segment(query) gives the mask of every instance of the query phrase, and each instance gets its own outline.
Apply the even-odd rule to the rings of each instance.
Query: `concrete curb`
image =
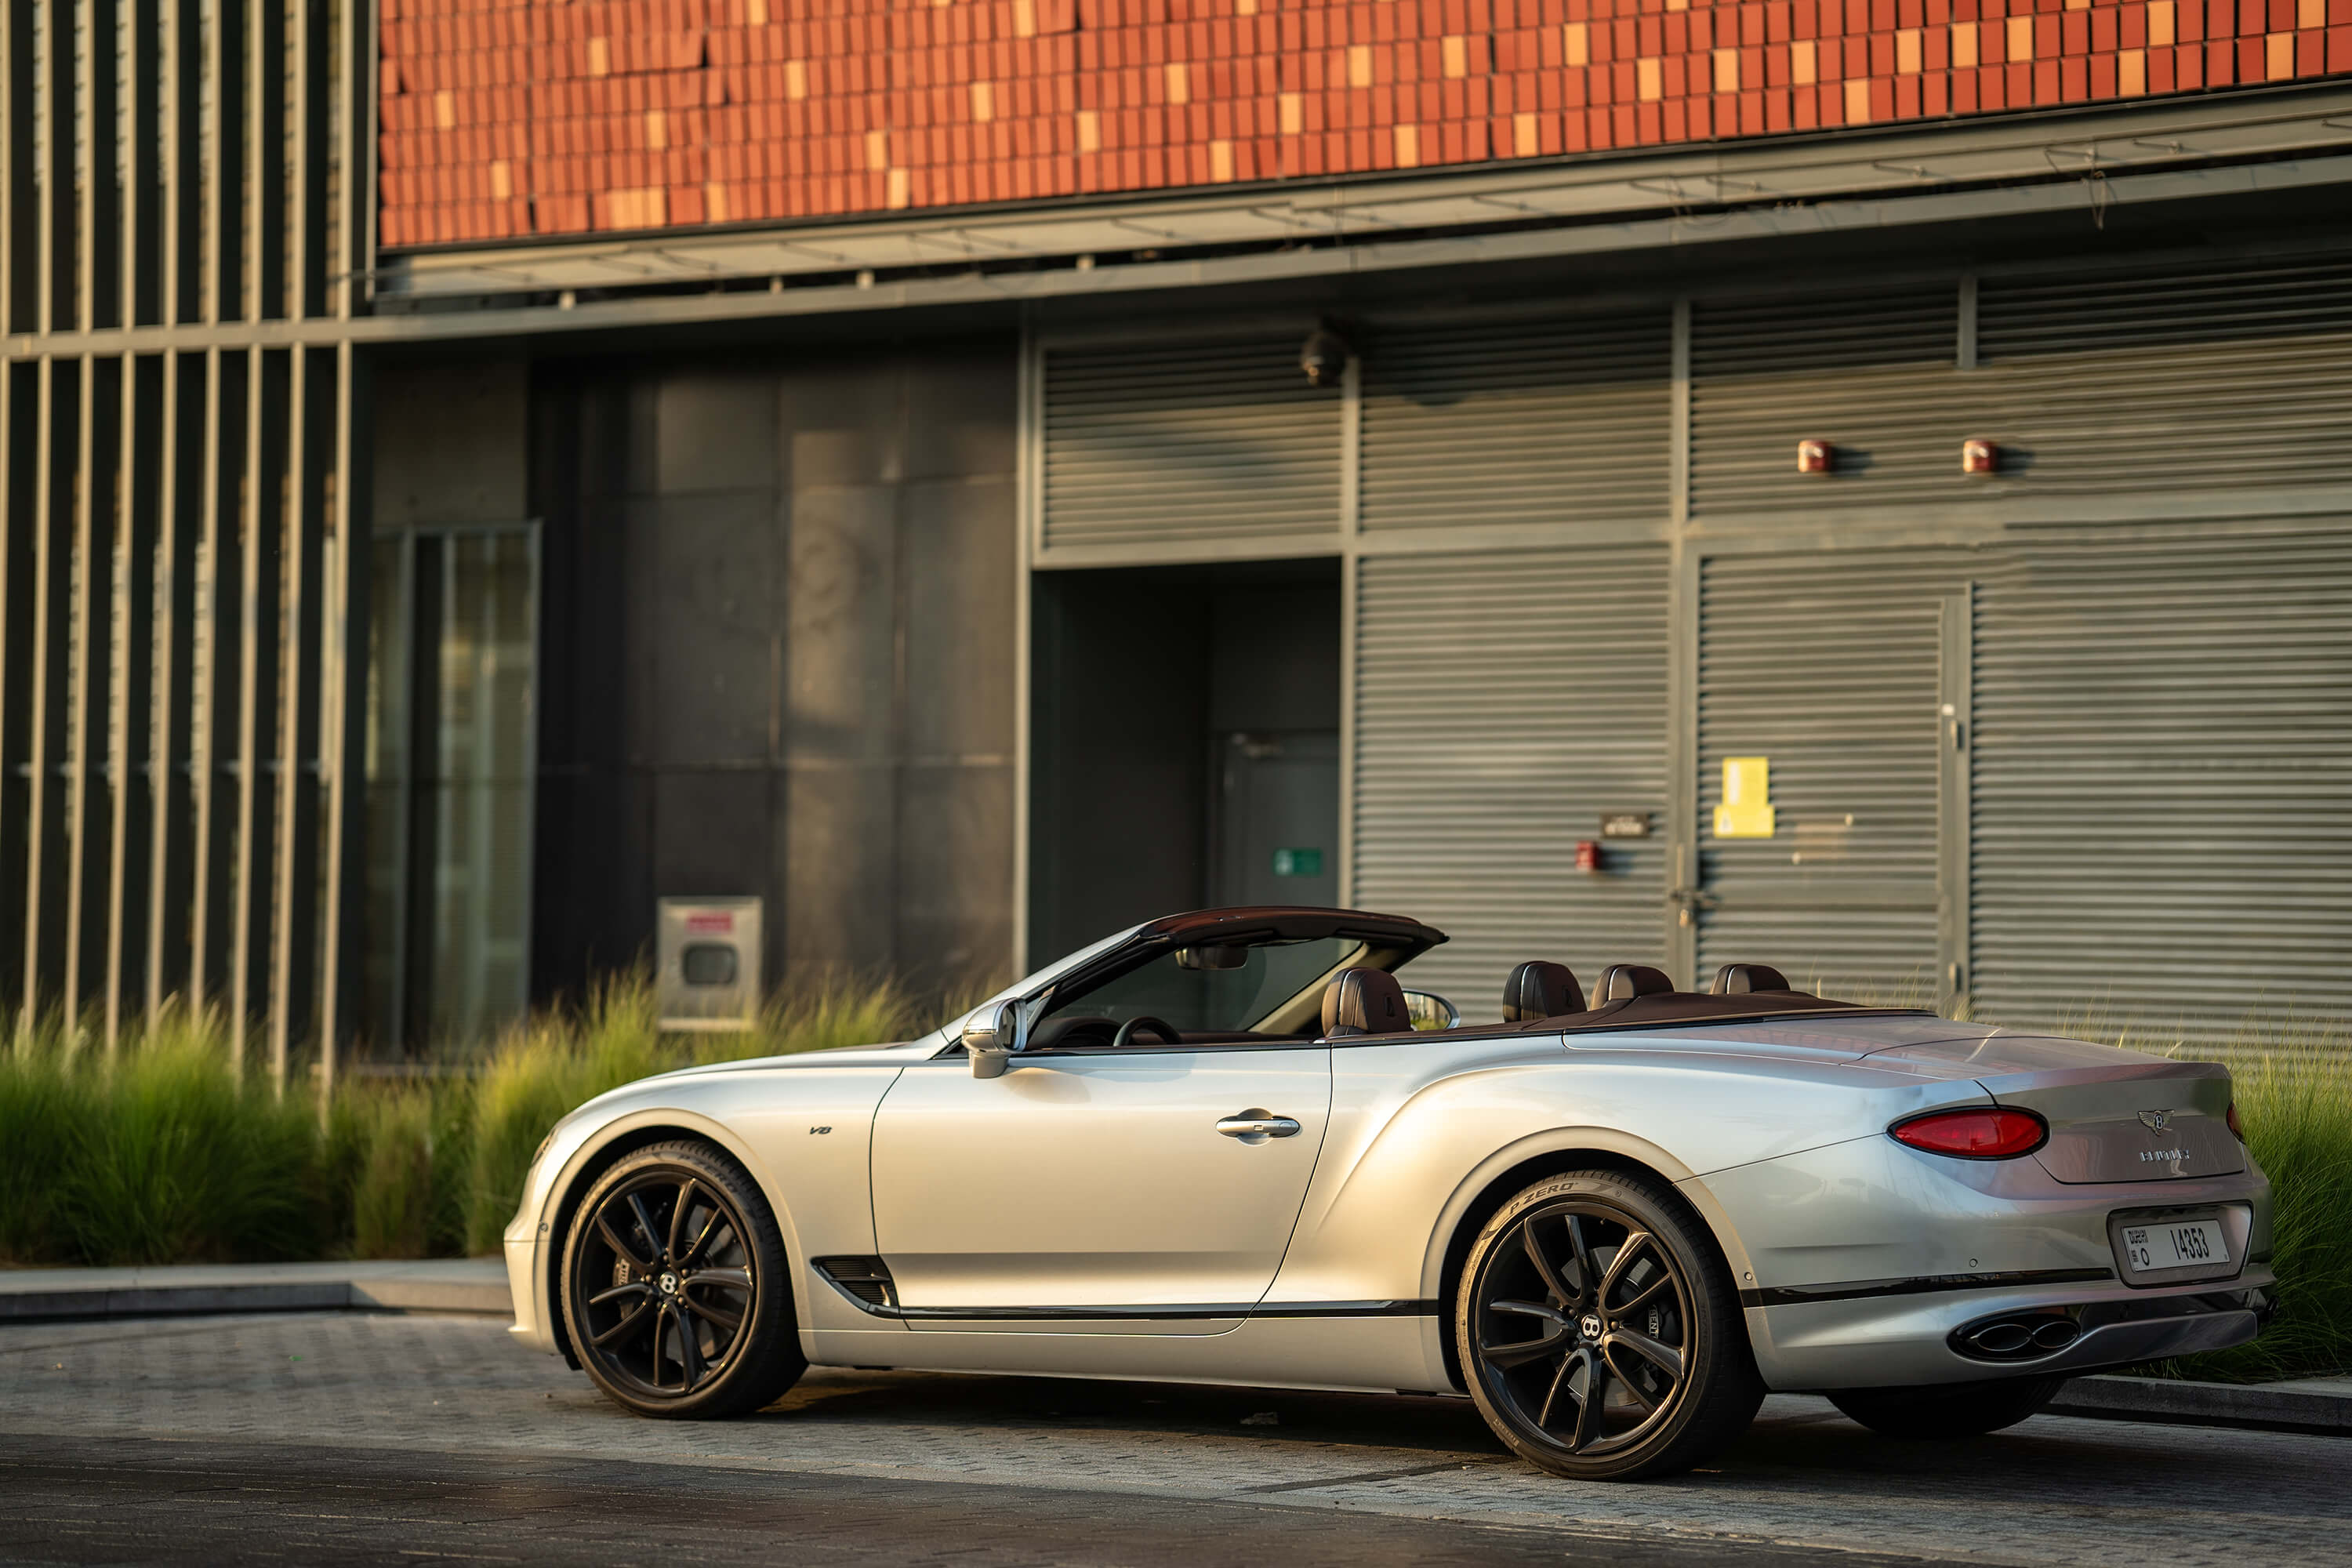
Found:
[[[503,1264],[490,1258],[393,1262],[184,1267],[130,1269],[48,1269],[0,1272],[0,1324],[186,1315],[363,1310],[512,1316],[512,1306]]]
[[[2352,1377],[2303,1379],[2263,1384],[2229,1384],[2105,1374],[2074,1378],[2046,1408],[2048,1414],[2116,1420],[2232,1427],[2352,1437]]]

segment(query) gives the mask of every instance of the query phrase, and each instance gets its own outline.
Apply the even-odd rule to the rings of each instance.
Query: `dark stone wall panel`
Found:
[[[543,365],[537,378],[532,506],[547,519],[551,653],[543,712],[536,991],[571,990],[646,945],[656,896],[733,892],[766,899],[769,977],[785,983],[890,973],[928,989],[1003,976],[1011,960],[1017,521],[1014,480],[1016,355],[1012,342],[917,347],[832,360]]]

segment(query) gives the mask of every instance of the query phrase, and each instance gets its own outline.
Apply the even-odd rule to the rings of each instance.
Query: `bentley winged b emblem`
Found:
[[[2150,1132],[2161,1132],[2168,1127],[2172,1111],[2168,1109],[2138,1111],[2137,1119]]]

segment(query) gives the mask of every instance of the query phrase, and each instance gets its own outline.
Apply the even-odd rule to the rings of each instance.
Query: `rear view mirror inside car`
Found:
[[[1224,971],[1239,969],[1246,964],[1251,948],[1245,944],[1192,946],[1179,949],[1175,956],[1180,968],[1188,971]]]

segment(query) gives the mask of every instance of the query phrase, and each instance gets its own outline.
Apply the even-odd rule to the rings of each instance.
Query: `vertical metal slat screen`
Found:
[[[177,1005],[212,1010],[282,1087],[301,1052],[343,1033],[351,931],[340,882],[353,726],[348,722],[352,552],[335,547],[353,525],[353,353],[327,335],[286,328],[353,314],[361,218],[346,210],[367,107],[348,81],[367,42],[364,5],[276,0],[173,6],[149,0],[0,0],[0,1003],[19,1042],[55,1026],[70,1047],[106,1047]]]
[[[1353,901],[1360,907],[1412,914],[1448,931],[1451,941],[1415,963],[1410,975],[1451,997],[1472,1021],[1497,1017],[1502,984],[1515,963],[1538,957],[1567,963],[1589,982],[1607,962],[1658,962],[1664,837],[1613,839],[1598,876],[1576,871],[1576,843],[1597,837],[1602,813],[1647,811],[1663,832],[1666,799],[1668,551],[1658,546],[1364,558],[1360,566],[1354,729]]]

